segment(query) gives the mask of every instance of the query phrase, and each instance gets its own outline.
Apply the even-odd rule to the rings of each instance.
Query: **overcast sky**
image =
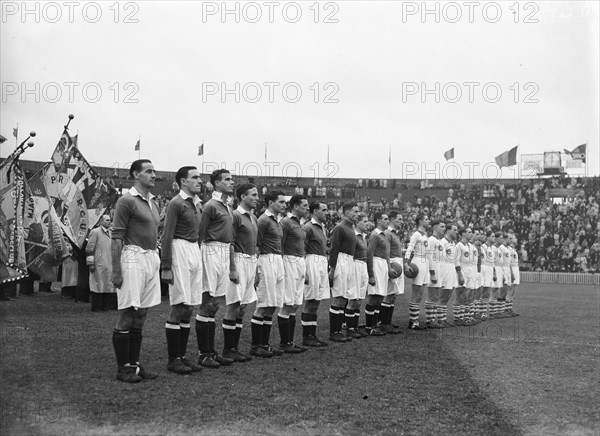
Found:
[[[228,2],[225,16],[222,2],[144,2],[81,2],[71,7],[62,3],[29,2],[24,12],[22,2],[3,2],[0,38],[2,97],[0,133],[7,138],[0,153],[4,158],[15,145],[12,129],[18,124],[20,141],[31,130],[36,130],[35,147],[27,151],[25,159],[48,160],[70,112],[75,115],[69,132],[79,135],[79,147],[89,162],[105,166],[126,166],[138,156],[133,147],[141,135],[141,156],[152,159],[157,169],[174,170],[183,165],[203,165],[197,146],[205,144],[205,163],[225,164],[230,169],[252,173],[314,177],[318,165],[320,176],[388,178],[388,149],[392,149],[392,178],[444,177],[459,170],[434,169],[445,162],[443,153],[454,146],[461,177],[491,177],[517,176],[517,167],[498,172],[493,157],[519,144],[519,154],[540,153],[588,144],[588,175],[599,175],[599,15],[597,2],[506,2],[451,3],[426,2],[429,13],[423,15],[423,2]],[[331,168],[325,169],[328,145]]]

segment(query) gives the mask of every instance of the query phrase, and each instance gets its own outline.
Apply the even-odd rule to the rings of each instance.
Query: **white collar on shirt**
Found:
[[[198,206],[197,205],[202,202],[201,201],[200,198],[196,195],[193,196],[193,197],[187,194],[182,190],[180,190],[179,195],[185,200],[192,197],[194,205]]]
[[[381,230],[377,228],[376,227],[375,231],[377,234],[381,234],[385,232]]]
[[[151,193],[149,191],[148,196],[149,194],[148,198],[144,198],[138,190],[133,187],[131,188],[130,188],[128,192],[133,196],[138,196],[144,200],[147,201],[150,207],[151,210],[152,208],[152,202],[149,200],[152,200],[155,196]]]
[[[227,197],[227,202],[223,201],[223,193],[215,191],[213,191],[212,196],[211,198],[216,200],[229,207],[231,206],[233,202],[233,198],[231,197]]]
[[[243,207],[239,206],[236,209],[239,213],[244,214],[250,214],[249,211],[245,210]]]

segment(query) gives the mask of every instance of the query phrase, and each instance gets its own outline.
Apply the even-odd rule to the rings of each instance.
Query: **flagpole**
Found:
[[[205,169],[205,161],[204,138],[202,141],[202,173],[204,173]]]
[[[139,135],[138,144],[139,142],[138,153],[138,160],[140,159],[141,151],[141,135]]]
[[[15,149],[17,149],[19,145],[18,138],[18,121],[17,123],[16,132],[17,134],[15,136]]]
[[[392,167],[391,160],[391,143],[389,146],[389,177],[388,177],[391,181],[391,171]]]

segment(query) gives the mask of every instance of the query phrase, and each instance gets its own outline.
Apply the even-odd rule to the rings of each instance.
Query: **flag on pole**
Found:
[[[586,161],[586,153],[587,143],[578,146],[571,151],[564,149],[564,151],[567,155],[571,156],[572,159],[577,160],[582,160],[583,163],[587,162]]]
[[[18,138],[18,126],[15,128],[13,128],[13,136],[16,138]]]
[[[495,161],[500,168],[505,167],[509,167],[517,164],[517,153],[518,145],[511,149],[495,157]]]
[[[72,143],[74,147],[78,147],[78,134],[77,134],[70,139],[72,139]]]
[[[2,206],[0,210],[0,283],[15,281],[27,276],[25,248],[23,235],[24,231],[23,225],[26,211],[25,180],[17,159],[10,157],[3,161],[0,167],[0,180],[2,188],[0,188],[0,202]]]
[[[139,151],[140,149],[140,140],[138,140],[135,145],[134,150],[135,151]]]
[[[6,138],[4,136],[0,135],[0,144],[1,144],[6,141]]]
[[[198,151],[198,156],[202,156],[204,153],[204,145],[203,143],[199,146]]]
[[[444,153],[444,157],[446,160],[446,161],[454,158],[454,147]]]
[[[52,162],[45,167],[39,177],[49,200],[48,202],[55,211],[58,218],[58,224],[70,240],[79,247],[83,245],[89,229],[94,227],[107,209],[113,205],[117,198],[117,193],[89,164],[77,148],[65,129],[52,156]]]

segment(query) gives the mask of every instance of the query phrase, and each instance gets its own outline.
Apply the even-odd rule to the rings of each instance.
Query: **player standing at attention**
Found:
[[[441,276],[440,265],[443,247],[441,245],[439,240],[443,238],[445,231],[445,222],[436,219],[430,222],[432,234],[428,239],[428,249],[426,254],[428,261],[430,276],[430,283],[428,287],[428,301],[425,302],[427,325],[428,328],[442,328],[450,325],[446,322],[447,308],[442,303],[440,299],[441,293],[439,281]]]
[[[367,267],[369,277],[367,291],[368,296],[365,310],[366,324],[367,332],[372,336],[382,336],[387,334],[377,326],[380,309],[382,300],[387,294],[389,274],[389,257],[390,249],[389,242],[384,232],[389,227],[389,219],[387,215],[379,211],[374,214],[374,220],[377,226],[371,234],[368,242],[367,255]]]
[[[474,313],[475,313],[474,317],[476,321],[481,321],[483,312],[482,287],[482,279],[481,268],[483,256],[482,248],[481,248],[485,235],[478,229],[474,229],[473,232],[472,254],[474,270]]]
[[[472,231],[469,227],[458,230],[458,238],[461,240],[456,244],[457,254],[457,263],[456,268],[462,277],[462,284],[460,278],[458,281],[458,286],[456,289],[456,298],[454,308],[454,316],[455,324],[460,325],[472,325],[476,323],[471,317],[469,309],[469,300],[473,284],[472,270],[470,269],[471,261],[471,246],[470,242],[472,237]]]
[[[499,233],[495,233],[495,239],[494,244],[497,250],[494,264],[494,268],[497,279],[494,283],[490,300],[491,318],[500,318],[501,316],[500,310],[501,304],[499,299],[502,288],[503,288],[504,278],[502,266],[503,260],[503,251],[505,248],[503,244],[502,234],[498,232]]]
[[[232,213],[233,231],[233,240],[231,265],[230,269],[232,273],[233,280],[230,281],[229,288],[226,295],[227,304],[227,313],[224,320],[224,326],[228,324],[228,330],[232,330],[232,321],[235,320],[235,335],[228,334],[225,339],[223,356],[239,362],[250,361],[251,357],[239,352],[239,341],[243,327],[243,322],[246,306],[257,299],[254,285],[256,277],[257,263],[257,237],[258,233],[257,220],[252,211],[258,204],[258,192],[256,186],[252,184],[242,184],[236,191],[236,196],[238,200],[238,207]]]
[[[366,298],[369,277],[367,265],[367,246],[366,237],[367,227],[369,223],[367,215],[362,212],[357,215],[357,221],[354,229],[356,236],[356,245],[354,257],[355,277],[356,288],[358,292],[355,299],[349,301],[348,305],[354,312],[354,317],[348,330],[357,333],[363,337],[370,335],[364,328],[359,328],[360,308],[362,300]]]
[[[112,340],[118,366],[117,380],[134,384],[144,379],[154,379],[159,375],[144,369],[139,362],[142,339],[142,331],[149,308],[160,304],[161,300],[159,271],[160,261],[157,249],[158,238],[159,212],[158,204],[154,201],[150,189],[154,187],[156,176],[153,164],[147,159],[140,159],[133,162],[130,168],[130,175],[134,181],[133,187],[125,194],[117,200],[111,237],[112,268],[112,282],[117,290],[118,308],[118,318],[113,334]]]
[[[202,301],[196,319],[196,332],[199,343],[199,365],[214,369],[232,364],[233,360],[217,353],[215,349],[215,317],[221,303],[226,302],[225,297],[230,285],[230,280],[236,280],[234,272],[230,270],[231,247],[233,240],[232,212],[230,206],[234,190],[234,181],[229,171],[225,169],[214,170],[210,177],[210,181],[214,189],[211,199],[205,204],[201,219],[199,237],[202,242],[201,251],[203,263],[203,286]],[[231,338],[235,336],[235,318],[232,311],[228,309],[223,320],[223,327],[225,342],[230,343]]]
[[[301,316],[301,320],[303,328],[303,345],[313,347],[328,346],[327,342],[317,338],[317,313],[321,300],[329,298],[330,291],[328,274],[327,245],[327,232],[324,224],[328,206],[324,203],[314,202],[310,204],[309,210],[312,217],[310,221],[304,225],[306,236],[305,244],[306,256],[306,273],[304,291],[304,310]]]
[[[201,192],[201,183],[200,174],[196,167],[184,166],[177,171],[175,180],[181,191],[169,201],[166,207],[163,231],[161,239],[161,279],[169,284],[169,296],[171,308],[165,326],[168,356],[167,369],[178,374],[187,374],[200,371],[202,367],[185,358],[190,330],[190,322],[194,306],[202,302],[202,268],[201,255],[198,237],[202,212],[201,201],[197,194]]]
[[[258,219],[258,229],[257,246],[259,254],[257,272],[258,279],[256,308],[251,322],[252,336],[251,354],[260,357],[271,357],[275,355],[279,356],[283,354],[283,350],[276,348],[271,348],[269,344],[273,315],[276,309],[283,306],[284,300],[284,270],[282,254],[282,241],[283,231],[279,219],[279,215],[284,213],[286,207],[285,194],[281,191],[270,191],[265,198],[267,209]]]
[[[397,334],[402,333],[397,329],[392,327],[392,320],[394,309],[394,305],[397,295],[404,293],[404,275],[400,274],[397,278],[388,277],[388,285],[387,294],[384,298],[381,304],[381,312],[380,314],[381,328],[386,334]],[[401,248],[400,234],[402,223],[402,215],[396,211],[392,211],[388,214],[389,222],[389,226],[384,232],[390,246],[390,263],[395,262],[402,266],[403,262]]]
[[[489,319],[491,312],[490,299],[491,301],[492,290],[497,280],[496,272],[494,266],[497,256],[497,248],[494,244],[495,240],[495,235],[491,230],[487,230],[485,234],[486,238],[486,242],[481,246],[483,258],[482,259],[481,271],[482,275],[482,295],[483,305],[482,320],[486,320]]]
[[[284,302],[278,316],[278,324],[281,342],[280,347],[285,353],[296,354],[307,350],[306,347],[294,344],[296,317],[297,308],[302,304],[306,271],[305,252],[305,245],[306,233],[300,222],[305,218],[308,212],[308,202],[304,196],[298,194],[291,197],[289,201],[289,208],[290,216],[283,219],[281,223],[282,229],[282,246],[284,273]]]
[[[502,271],[504,282],[502,287],[499,292],[499,296],[498,300],[499,304],[499,313],[501,317],[511,317],[508,312],[506,299],[508,291],[512,284],[513,276],[512,270],[510,266],[511,258],[511,253],[509,236],[506,232],[502,236],[503,242],[499,248],[502,254]]]
[[[430,269],[426,256],[428,248],[427,232],[430,227],[429,216],[422,214],[418,214],[415,220],[417,229],[411,237],[405,254],[404,265],[404,272],[411,270],[409,265],[412,261],[419,269],[417,276],[413,280],[411,301],[409,305],[409,321],[408,328],[415,330],[423,330],[427,327],[420,325],[418,320],[419,316],[420,306],[430,280]]]
[[[329,278],[332,285],[331,289],[332,299],[330,310],[330,340],[334,342],[347,342],[352,340],[352,336],[347,336],[342,333],[342,326],[344,319],[344,311],[349,299],[353,299],[356,292],[354,288],[354,258],[356,243],[356,236],[353,228],[358,212],[358,208],[355,203],[345,203],[342,207],[342,221],[336,225],[331,234],[331,249],[329,261],[330,268]]]
[[[516,286],[520,284],[519,258],[517,248],[517,239],[515,235],[511,234],[509,238],[509,242],[511,250],[511,257],[510,266],[512,274],[512,284],[508,291],[507,296],[507,304],[508,312],[510,316],[514,317],[520,315],[513,311],[513,305]]]

